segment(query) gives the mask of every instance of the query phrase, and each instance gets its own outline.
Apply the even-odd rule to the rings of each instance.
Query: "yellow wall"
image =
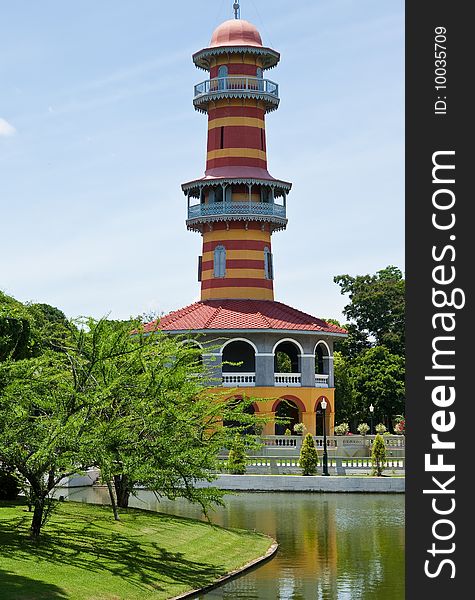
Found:
[[[275,412],[272,410],[275,406],[276,401],[280,398],[285,398],[293,400],[297,399],[296,403],[299,407],[300,416],[300,420],[305,426],[307,431],[313,435],[316,433],[316,417],[315,408],[318,400],[321,396],[325,396],[328,404],[326,411],[326,430],[328,435],[333,435],[334,427],[334,388],[277,387],[240,387],[238,388],[213,388],[217,391],[225,393],[229,391],[229,397],[240,396],[255,399],[256,414],[261,414],[270,416],[274,416]],[[270,422],[264,425],[263,435],[274,435],[274,423]]]

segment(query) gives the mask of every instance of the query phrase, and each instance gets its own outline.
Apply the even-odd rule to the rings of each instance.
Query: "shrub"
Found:
[[[372,447],[372,458],[373,474],[380,476],[382,475],[382,472],[385,466],[386,456],[386,446],[383,437],[379,434],[377,434],[374,440]]]
[[[363,436],[367,434],[370,428],[367,423],[360,423],[357,428],[357,431],[361,434],[359,435],[363,435]]]
[[[312,435],[308,432],[305,437],[301,447],[299,463],[303,473],[303,475],[315,475],[317,467],[319,463],[318,454],[314,442]]]
[[[376,425],[375,430],[377,434],[384,434],[387,430],[386,426],[383,424],[381,423]]]
[[[336,426],[335,425],[334,431],[335,435],[346,435],[349,431],[349,427],[348,423],[342,423]]]
[[[303,423],[298,423],[294,425],[293,429],[296,434],[301,435],[303,434],[306,428],[305,427]]]
[[[285,436],[291,436],[292,434],[291,430],[288,428],[287,427],[284,433]]]
[[[18,481],[13,474],[11,470],[0,466],[0,500],[15,500],[18,495],[19,491],[20,491]]]
[[[239,434],[236,434],[233,441],[228,457],[227,466],[228,470],[233,474],[244,474],[246,471],[246,454],[244,444]]]

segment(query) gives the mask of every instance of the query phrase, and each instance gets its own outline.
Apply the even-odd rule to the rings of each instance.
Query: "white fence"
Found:
[[[222,373],[222,385],[225,387],[239,387],[243,386],[246,387],[255,386],[255,372],[250,373]]]
[[[246,463],[246,474],[302,474],[298,457],[266,456],[248,456]],[[328,467],[329,473],[333,475],[364,474],[371,474],[373,470],[372,462],[370,457],[342,457],[334,456],[328,458]],[[405,468],[405,461],[404,457],[388,457],[384,464],[384,471],[388,474],[398,474],[403,475]],[[317,474],[321,474],[322,470],[322,457],[319,451],[319,466],[317,469]],[[227,464],[225,458],[222,461],[222,471],[227,473]]]

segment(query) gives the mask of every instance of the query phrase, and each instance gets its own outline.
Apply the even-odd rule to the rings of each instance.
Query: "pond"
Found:
[[[279,541],[279,551],[273,560],[218,589],[201,596],[207,600],[217,599],[260,600],[369,600],[373,599],[400,600],[404,599],[404,494],[326,494],[295,493],[240,493],[227,496],[225,508],[219,508],[210,515],[214,523],[228,527],[251,529],[268,534]],[[140,491],[138,498],[133,499],[131,506],[202,519],[199,509],[184,501],[158,501],[150,491]],[[102,488],[72,488],[66,493],[71,500],[103,503],[107,502],[107,491]]]

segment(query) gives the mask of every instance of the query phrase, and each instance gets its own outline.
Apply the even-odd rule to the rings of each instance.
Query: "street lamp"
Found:
[[[323,411],[323,476],[329,476],[328,467],[327,442],[326,441],[326,411],[327,403],[324,397],[320,404]]]
[[[374,407],[371,403],[369,407],[370,413],[370,434],[373,435],[373,419]]]

